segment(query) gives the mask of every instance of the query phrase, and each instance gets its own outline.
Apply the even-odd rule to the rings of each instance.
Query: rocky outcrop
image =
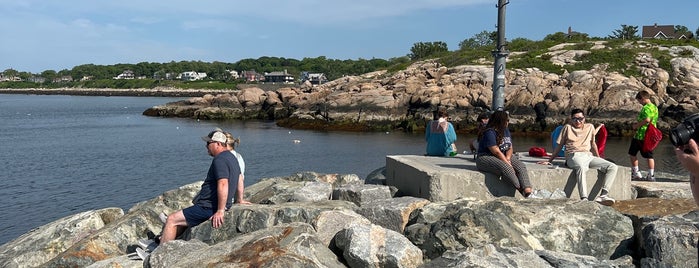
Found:
[[[257,267],[612,267],[692,267],[696,265],[699,218],[693,200],[650,198],[622,201],[609,208],[590,201],[575,201],[565,198],[516,199],[511,197],[503,197],[488,201],[461,199],[449,202],[433,202],[413,197],[392,197],[386,185],[365,185],[356,175],[326,174],[303,172],[284,177],[269,178],[246,188],[246,199],[265,202],[248,205],[236,205],[226,212],[224,226],[215,230],[209,222],[190,228],[180,239],[157,247],[146,261],[134,260],[129,254],[134,252],[138,240],[160,232],[161,224],[157,216],[161,211],[172,212],[189,205],[201,182],[196,182],[164,193],[156,198],[139,203],[125,213],[117,208],[84,212],[47,224],[0,247],[0,267],[206,267],[210,266]],[[325,197],[315,200],[296,200],[294,193],[305,188],[303,197]],[[658,186],[654,195],[670,198],[673,194],[658,194],[663,188],[673,192],[673,187]],[[327,187],[305,187],[309,185],[326,185],[331,187],[330,196]]]
[[[230,102],[240,103],[240,107],[219,105],[213,102],[214,97],[192,98],[187,101],[152,107],[143,113],[147,115],[189,117],[208,119],[231,118],[254,118],[277,119],[279,124],[287,127],[314,128],[353,127],[359,130],[401,128],[409,130],[421,127],[437,108],[447,108],[458,130],[470,130],[479,112],[489,108],[492,102],[493,69],[488,65],[465,65],[448,68],[435,61],[422,61],[414,64],[399,72],[344,77],[319,86],[303,85],[268,91],[253,87],[240,90]],[[512,69],[506,71],[506,108],[513,117],[509,128],[518,132],[532,132],[552,128],[564,118],[572,108],[581,108],[587,111],[591,122],[604,122],[611,135],[628,135],[628,125],[642,107],[633,98],[641,90],[651,91],[653,102],[659,106],[662,116],[659,127],[666,130],[675,125],[687,115],[699,112],[699,49],[689,46],[663,48],[673,57],[666,71],[650,53],[641,52],[636,55],[633,67],[640,71],[641,76],[628,76],[615,72],[609,72],[606,64],[595,65],[591,69],[559,74],[545,72],[536,68]],[[552,63],[559,65],[572,64],[590,50],[580,50],[572,44],[562,44],[552,48],[545,54]],[[542,106],[545,120],[535,121],[534,105]],[[610,49],[601,41],[593,44],[591,49]]]

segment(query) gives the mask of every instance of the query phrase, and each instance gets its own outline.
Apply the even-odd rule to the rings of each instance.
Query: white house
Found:
[[[207,77],[207,74],[205,73],[200,73],[193,71],[187,71],[189,72],[184,72],[179,75],[179,79],[186,81],[194,81],[203,79]]]

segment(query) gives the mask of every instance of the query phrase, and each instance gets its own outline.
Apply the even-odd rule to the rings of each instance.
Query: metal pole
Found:
[[[493,92],[493,102],[492,109],[495,110],[504,109],[504,103],[505,99],[504,95],[505,85],[505,73],[506,59],[510,52],[506,50],[505,33],[505,6],[509,4],[509,0],[499,0],[497,7],[498,8],[497,41],[497,45],[496,50],[492,51],[494,58],[494,69]]]

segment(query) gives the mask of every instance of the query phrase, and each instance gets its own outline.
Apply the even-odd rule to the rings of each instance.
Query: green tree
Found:
[[[495,45],[497,37],[497,32],[495,31],[489,32],[484,30],[470,38],[466,39],[459,43],[459,50],[471,49],[475,49],[483,47]]]
[[[448,52],[448,48],[446,43],[442,41],[438,41],[434,42],[419,42],[414,44],[410,51],[412,52],[408,56],[411,60],[415,60],[422,59],[432,56],[437,56],[444,53]]]
[[[682,35],[685,35],[688,39],[692,39],[694,37],[692,32],[690,31],[688,27],[681,25],[675,25],[674,28],[674,32],[676,37],[678,37]]]
[[[611,35],[608,36],[608,38],[615,39],[619,39],[630,40],[637,39],[640,37],[637,35],[638,31],[638,26],[636,26],[626,25],[622,24],[620,29],[617,29],[613,31]]]
[[[565,42],[567,39],[567,34],[566,34],[562,32],[555,32],[557,33],[550,34],[546,36],[545,36],[543,40],[546,41]]]

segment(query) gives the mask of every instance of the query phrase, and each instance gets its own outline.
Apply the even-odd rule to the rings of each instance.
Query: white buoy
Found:
[[[296,140],[293,140],[294,143],[300,143],[300,140],[294,139]]]

